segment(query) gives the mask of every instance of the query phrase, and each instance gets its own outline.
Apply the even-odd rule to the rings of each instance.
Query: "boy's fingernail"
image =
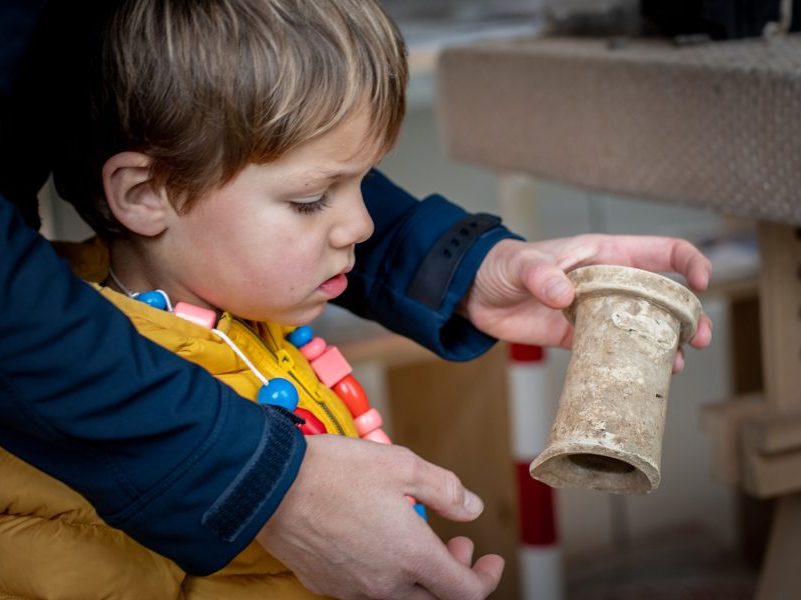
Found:
[[[463,505],[466,511],[471,514],[480,514],[483,510],[483,503],[481,499],[475,494],[466,489],[465,493]]]
[[[569,292],[570,286],[564,279],[558,278],[550,279],[546,285],[545,292],[548,298],[554,300],[558,300],[564,296]]]

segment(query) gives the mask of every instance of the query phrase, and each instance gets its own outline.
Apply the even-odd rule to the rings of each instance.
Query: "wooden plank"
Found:
[[[742,485],[747,492],[759,498],[768,498],[801,492],[801,450],[797,450],[779,454],[764,454],[752,448],[743,447],[741,478]]]
[[[801,450],[801,411],[796,411],[792,413],[775,413],[759,415],[743,423],[741,435],[746,446],[758,452],[765,454],[773,454]]]
[[[763,369],[765,377],[766,400],[771,407],[780,412],[801,410],[801,320],[799,313],[801,303],[801,240],[793,226],[770,223],[760,223],[758,228],[762,265],[760,276],[760,293]]]
[[[757,600],[785,600],[798,597],[801,589],[801,571],[799,567],[801,556],[801,493],[780,499],[766,558],[761,573],[756,596]]]
[[[758,297],[758,278],[755,276],[750,295],[744,294],[740,296],[735,292],[728,294],[729,304],[729,355],[732,368],[732,382],[734,394],[740,396],[764,391],[764,379],[761,360],[762,352],[760,321],[760,305]]]
[[[760,498],[779,496],[778,509],[761,575],[757,596],[758,600],[780,600],[797,596],[801,585],[801,571],[798,567],[798,558],[801,554],[801,495],[801,451],[796,447],[797,427],[783,428],[777,420],[782,413],[794,415],[801,411],[801,314],[801,239],[796,228],[784,224],[759,223],[758,228],[762,266],[760,274],[759,291],[762,360],[766,400],[770,412],[759,419],[766,419],[761,427],[758,420],[744,428],[741,437],[742,463],[742,483],[745,490]],[[784,452],[775,451],[792,448]]]
[[[701,411],[701,430],[708,434],[712,443],[713,467],[713,477],[723,483],[734,485],[740,481],[740,427],[743,422],[762,414],[766,407],[762,394],[756,394],[705,405]]]

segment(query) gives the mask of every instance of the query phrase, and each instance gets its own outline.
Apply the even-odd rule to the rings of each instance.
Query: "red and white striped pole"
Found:
[[[538,346],[510,344],[509,386],[510,392],[509,412],[511,421],[512,455],[516,466],[519,504],[520,543],[519,560],[522,600],[563,600],[563,584],[556,528],[553,491],[550,487],[532,478],[529,473],[529,463],[545,448],[553,420],[553,401],[548,397],[547,370],[544,349]]]

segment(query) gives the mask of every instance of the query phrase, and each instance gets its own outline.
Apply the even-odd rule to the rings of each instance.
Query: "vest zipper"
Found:
[[[279,355],[269,347],[255,331],[245,322],[237,318],[232,318],[232,320],[242,326],[249,335],[276,360],[276,363],[283,369],[285,373],[291,377],[298,386],[302,388],[313,401],[315,401],[320,408],[327,416],[334,425],[337,431],[341,435],[346,435],[343,427],[330,408],[324,400],[320,399],[315,391],[310,389],[303,383],[302,378],[295,373],[293,368],[289,368],[282,366],[282,362]],[[278,348],[278,344],[268,327],[264,327],[265,331],[274,345]]]

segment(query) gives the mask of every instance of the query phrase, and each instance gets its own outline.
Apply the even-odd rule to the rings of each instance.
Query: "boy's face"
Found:
[[[277,321],[286,324],[305,324],[320,314],[326,302],[342,293],[347,285],[346,273],[354,266],[354,246],[371,236],[373,224],[364,205],[360,189],[361,180],[381,156],[380,143],[369,135],[367,111],[358,111],[333,130],[296,148],[276,161],[263,165],[249,165],[228,184],[209,193],[184,214],[173,213],[160,242],[163,271],[172,297],[192,303],[226,310],[245,319]]]

